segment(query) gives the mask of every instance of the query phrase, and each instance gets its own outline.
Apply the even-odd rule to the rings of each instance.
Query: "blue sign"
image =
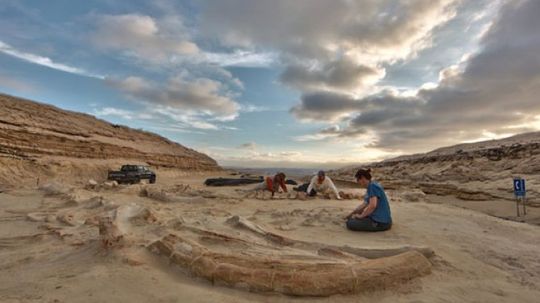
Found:
[[[516,178],[513,180],[514,192],[515,196],[520,197],[521,197],[525,196],[526,191],[525,184],[525,180],[520,178]]]

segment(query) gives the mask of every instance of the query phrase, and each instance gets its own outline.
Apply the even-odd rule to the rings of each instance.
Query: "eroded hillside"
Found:
[[[206,155],[185,147],[155,134],[109,123],[89,115],[62,110],[53,106],[38,103],[6,95],[0,94],[0,159],[2,166],[0,170],[0,182],[9,184],[30,182],[40,176],[45,179],[54,178],[65,172],[64,180],[73,175],[84,179],[85,175],[96,177],[104,177],[108,168],[113,168],[125,162],[147,164],[156,167],[163,167],[190,170],[213,170],[220,169],[215,160]]]

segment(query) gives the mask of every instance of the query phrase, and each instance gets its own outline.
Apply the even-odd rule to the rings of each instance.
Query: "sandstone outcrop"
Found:
[[[531,186],[528,187],[528,197],[531,204],[540,202],[540,192],[534,184],[540,184],[540,132],[519,135],[505,139],[465,144],[442,148],[423,154],[418,154],[398,157],[380,162],[361,165],[371,167],[375,178],[382,183],[388,189],[408,190],[412,188],[420,190],[426,194],[443,195],[451,195],[463,200],[485,201],[490,200],[514,200],[513,194],[512,179],[517,176],[525,178]],[[350,167],[330,173],[337,180],[350,180],[358,167]]]
[[[145,164],[157,167],[165,167],[189,170],[220,170],[216,161],[205,155],[152,133],[106,122],[90,115],[67,111],[48,105],[0,94],[0,183],[8,184],[17,183],[38,183],[63,175],[66,182],[73,176],[80,177],[80,181],[91,179],[101,181],[105,178],[108,169],[118,169],[119,165],[127,163]]]

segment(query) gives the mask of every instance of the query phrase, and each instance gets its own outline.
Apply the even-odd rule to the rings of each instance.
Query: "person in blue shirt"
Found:
[[[346,217],[346,226],[349,230],[358,231],[384,231],[390,229],[392,225],[391,211],[390,210],[389,202],[383,188],[379,183],[372,181],[371,170],[369,169],[359,169],[355,176],[357,183],[362,187],[366,188],[366,194],[364,200],[364,202]]]

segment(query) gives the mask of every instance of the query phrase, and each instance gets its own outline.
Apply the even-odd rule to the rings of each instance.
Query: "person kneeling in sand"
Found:
[[[342,199],[337,188],[336,187],[330,177],[327,177],[324,171],[320,170],[316,176],[313,176],[309,184],[304,184],[297,188],[300,191],[306,191],[307,195],[312,197],[317,195],[318,193],[325,194],[329,194],[333,193],[338,200]]]
[[[383,188],[379,183],[372,181],[371,170],[359,169],[355,176],[357,182],[361,187],[366,188],[366,193],[363,204],[358,207],[346,217],[346,226],[349,230],[358,231],[384,231],[390,229],[392,225],[392,221],[390,208],[388,200]]]
[[[281,187],[284,192],[287,193],[287,188],[285,182],[286,176],[284,173],[280,172],[281,173],[278,173],[273,177],[268,176],[264,178],[264,181],[256,185],[252,190],[253,191],[269,191],[272,193],[272,197],[274,196],[275,192],[279,192],[279,188]]]

